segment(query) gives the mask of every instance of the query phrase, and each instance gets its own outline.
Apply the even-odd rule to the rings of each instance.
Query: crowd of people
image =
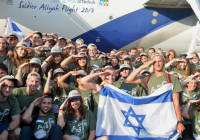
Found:
[[[132,96],[148,96],[163,85],[169,83],[173,83],[173,95],[172,97],[177,118],[177,131],[182,135],[182,139],[200,139],[200,66],[198,54],[195,52],[188,55],[177,55],[176,50],[166,50],[150,48],[146,50],[141,46],[127,50],[117,50],[113,49],[109,53],[101,52],[95,44],[84,44],[84,40],[80,38],[74,42],[69,39],[63,37],[59,37],[55,34],[50,34],[38,32],[34,32],[19,42],[18,37],[15,33],[5,36],[0,37],[0,140],[14,139],[27,140],[49,139],[53,140],[57,139],[72,140],[91,140],[95,139],[96,125],[100,91],[103,86],[112,84]],[[97,139],[108,139],[106,136]]]

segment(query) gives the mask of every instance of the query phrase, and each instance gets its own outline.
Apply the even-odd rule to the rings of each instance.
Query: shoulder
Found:
[[[24,93],[26,91],[26,87],[19,87],[21,88],[16,88],[13,90],[13,94],[16,95],[20,95]]]

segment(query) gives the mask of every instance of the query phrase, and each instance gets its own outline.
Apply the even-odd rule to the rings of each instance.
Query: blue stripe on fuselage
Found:
[[[91,43],[95,43],[101,51],[108,52],[113,49],[119,49],[126,45],[139,39],[150,33],[174,22],[182,19],[192,15],[194,14],[192,10],[193,9],[188,8],[184,9],[176,8],[143,8],[136,11],[130,13],[126,15],[120,17],[95,28],[73,39],[82,38],[84,39],[86,44]],[[153,16],[153,15],[154,10],[158,12],[158,16]],[[157,23],[156,24],[152,24],[152,19],[156,19]],[[100,42],[96,42],[96,39],[100,39]]]

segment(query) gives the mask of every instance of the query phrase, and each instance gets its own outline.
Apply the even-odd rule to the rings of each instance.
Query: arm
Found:
[[[182,116],[185,118],[190,119],[189,110],[191,106],[191,105],[196,104],[197,106],[200,102],[200,100],[189,100],[188,102],[184,107],[182,111]]]
[[[53,58],[52,54],[51,56],[50,56],[44,60],[44,61],[41,66],[43,72],[45,73],[46,70],[48,65]]]
[[[96,133],[96,131],[94,130],[92,131],[90,131],[88,140],[94,140]]]
[[[65,70],[68,68],[67,65],[68,63],[69,65],[70,61],[71,63],[74,57],[73,55],[71,56],[70,56],[63,60],[60,65],[62,69],[66,69]]]
[[[22,75],[22,71],[24,67],[28,65],[28,63],[23,63],[25,64],[20,65],[17,71],[17,73],[15,77],[18,81],[20,86],[24,85],[23,84]]]
[[[44,87],[44,92],[43,90],[44,95],[49,94],[50,94],[51,90],[50,89],[50,82],[52,74],[53,69],[49,70],[47,79]]]
[[[65,125],[64,116],[64,110],[66,107],[68,102],[68,98],[67,98],[60,107],[59,110],[57,122],[57,123],[62,129]]]
[[[182,119],[180,106],[179,99],[179,93],[173,93],[172,98],[173,98],[173,102],[176,115],[178,121],[181,121]],[[177,130],[181,135],[184,130],[185,129],[183,124],[182,123],[178,123],[177,126]]]
[[[69,86],[68,85],[65,81],[67,78],[75,73],[74,71],[71,71],[67,73],[60,77],[60,79],[58,79],[58,85],[63,88],[65,89]]]
[[[35,106],[37,106],[41,103],[42,99],[42,97],[40,97],[36,99],[32,102],[24,113],[22,117],[22,119],[25,123],[30,124],[32,121],[32,114]]]
[[[100,91],[101,87],[101,85],[96,84],[93,79],[96,77],[104,75],[109,74],[108,72],[100,72],[102,73],[98,73],[90,74],[84,77],[80,80],[80,84],[82,84],[86,89],[91,90]]]
[[[148,61],[148,63],[144,64],[138,68],[133,71],[127,78],[126,80],[128,83],[135,84],[141,84],[141,80],[137,78],[137,74],[138,76],[142,70],[148,67],[152,64],[153,64],[155,60],[153,59],[152,61]]]
[[[1,36],[5,37],[6,28],[8,23],[8,19],[7,18],[2,32]]]

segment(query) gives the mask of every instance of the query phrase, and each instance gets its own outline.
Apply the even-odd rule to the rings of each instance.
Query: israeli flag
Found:
[[[200,0],[187,0],[188,4],[189,3],[193,10],[200,22]]]
[[[153,140],[151,139],[160,140],[170,140],[168,139],[174,140],[178,138],[179,136],[178,132],[176,131],[177,121],[176,115],[173,104],[172,99],[172,83],[167,83],[169,84],[164,85],[157,90],[149,96],[143,97],[135,97],[131,96],[117,88],[111,85],[103,87],[100,92],[100,97],[98,109],[98,115],[96,131],[96,136],[99,137],[104,136],[108,136],[109,140]]]
[[[25,37],[27,36],[19,29],[19,28],[12,20],[11,18],[6,19],[8,20],[8,21],[5,32],[5,36],[8,36],[12,34],[16,35],[18,38],[18,42],[19,42]]]

